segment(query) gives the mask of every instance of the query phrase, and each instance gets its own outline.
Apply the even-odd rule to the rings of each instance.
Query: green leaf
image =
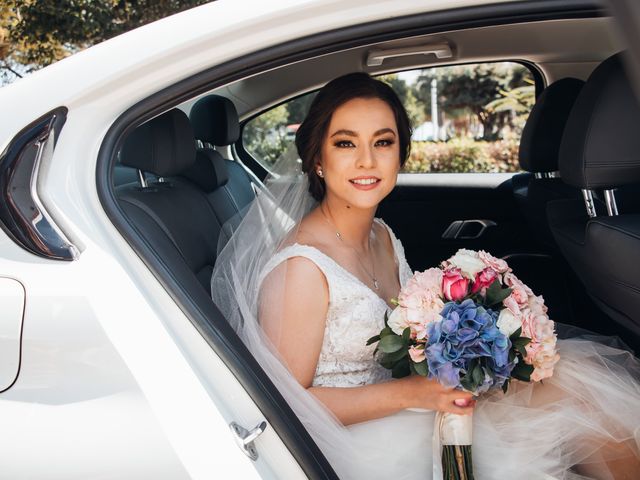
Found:
[[[402,337],[394,334],[392,335],[387,335],[382,337],[379,344],[380,350],[386,353],[392,353],[397,351],[403,347],[404,343]]]
[[[510,381],[508,378],[503,384],[502,387],[502,389],[505,394],[507,393]]]
[[[385,328],[388,328],[388,314],[386,310],[384,313],[384,322]]]
[[[520,337],[520,336],[522,332],[522,328],[520,326],[518,329],[511,334],[509,338],[512,342]]]
[[[531,342],[531,338],[525,337],[520,337],[511,342],[515,345],[521,346],[523,347],[527,345]]]
[[[471,377],[468,373],[467,375],[463,376],[460,381],[461,385],[466,391],[472,392],[475,390],[474,389]]]
[[[394,366],[396,362],[389,359],[389,356],[386,354],[382,354],[379,360],[380,365],[387,369],[392,369]]]
[[[366,345],[368,346],[374,343],[379,341],[381,337],[379,336],[381,335],[377,335],[373,337],[372,337],[367,340]]]
[[[512,290],[511,288],[502,288],[500,282],[497,278],[486,290],[485,301],[486,305],[490,307],[491,306],[500,303],[505,299],[511,294]]]
[[[393,331],[388,327],[386,327],[382,329],[379,335],[381,338],[390,335],[394,335]]]
[[[406,327],[403,331],[402,336],[404,343],[408,346],[410,341],[410,337],[411,331],[409,327]]]
[[[413,368],[417,374],[422,376],[427,377],[429,372],[428,365],[426,360],[423,361],[419,363],[415,363],[411,362],[413,367]]]
[[[392,370],[392,378],[402,378],[410,375],[411,371],[409,364],[408,357],[395,364]]]
[[[529,382],[530,380],[530,376],[534,369],[534,367],[523,362],[519,362],[514,368],[511,373],[512,377],[522,381]]]
[[[406,356],[408,356],[408,349],[404,348],[400,348],[400,349],[392,353],[388,353],[387,355],[390,360],[395,362],[398,361]]]
[[[472,372],[473,383],[477,386],[478,386],[482,383],[484,379],[484,375],[483,370],[480,366],[481,365],[476,365],[472,371],[471,374]]]

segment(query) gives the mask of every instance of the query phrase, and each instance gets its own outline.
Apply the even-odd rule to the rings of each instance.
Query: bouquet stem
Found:
[[[471,445],[443,445],[442,450],[442,458],[443,480],[474,480],[472,464],[472,452]]]
[[[439,426],[442,445],[441,459],[442,463],[442,472],[444,480],[474,480],[472,458],[472,417],[448,413],[443,413],[440,418]]]

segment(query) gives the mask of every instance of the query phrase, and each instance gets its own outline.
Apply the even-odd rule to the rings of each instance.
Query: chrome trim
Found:
[[[67,108],[59,108],[40,118],[25,128],[14,137],[0,157],[0,193],[2,197],[0,208],[0,225],[13,241],[26,250],[34,254],[45,258],[69,261],[77,259],[80,253],[79,249],[72,244],[47,211],[38,194],[38,176],[42,162],[51,158],[60,132],[66,120]]]
[[[233,434],[235,442],[248,457],[255,461],[259,458],[258,452],[253,442],[259,436],[264,432],[267,426],[267,421],[263,421],[250,431],[247,430],[236,422],[231,422],[229,426]]]
[[[591,190],[586,189],[582,189],[583,197],[588,216],[592,218],[597,216],[595,205],[593,199],[593,195]]]
[[[556,178],[556,172],[538,172],[534,173],[534,179],[552,178]]]
[[[146,178],[143,171],[139,169],[137,169],[138,178],[141,186],[143,188],[147,188],[148,185],[147,182]]]
[[[609,190],[604,190],[606,207],[607,207],[607,211],[609,216],[618,216],[618,211],[615,196],[614,189],[607,189]]]

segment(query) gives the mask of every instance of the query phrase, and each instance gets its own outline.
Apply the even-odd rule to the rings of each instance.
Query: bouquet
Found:
[[[380,334],[370,339],[367,344],[378,343],[374,354],[381,365],[391,370],[394,379],[414,374],[436,379],[445,386],[464,390],[476,396],[500,387],[506,394],[511,380],[540,381],[552,375],[554,366],[558,360],[554,322],[547,315],[547,309],[541,296],[537,296],[513,274],[506,262],[485,252],[460,249],[455,255],[442,263],[439,268],[431,268],[423,272],[416,272],[392,302],[397,306],[388,317],[385,313],[385,325]],[[445,413],[437,417],[436,433],[440,434],[443,478],[448,479],[473,479],[471,448],[471,417]]]

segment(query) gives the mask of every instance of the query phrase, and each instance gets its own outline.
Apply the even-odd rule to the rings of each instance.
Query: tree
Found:
[[[417,126],[424,121],[424,114],[423,110],[419,105],[413,90],[405,81],[396,74],[389,74],[379,76],[376,78],[389,84],[398,96],[408,114],[410,121],[413,126]]]
[[[243,142],[247,151],[257,158],[271,165],[273,165],[287,149],[291,142],[287,141],[284,129],[287,123],[288,117],[287,105],[281,105],[261,114],[248,122],[243,130]]]
[[[11,73],[18,77],[48,65],[78,51],[132,29],[172,14],[207,2],[207,0],[63,0],[49,1],[27,0],[5,0],[0,8],[0,70]]]
[[[306,117],[310,106],[317,93],[318,92],[311,92],[298,97],[286,103],[286,108],[288,113],[287,124],[300,124]]]
[[[508,109],[488,107],[494,101],[503,98],[504,93],[518,87],[526,86],[526,80],[530,75],[527,69],[519,66],[515,67],[511,64],[485,64],[454,66],[427,70],[417,81],[416,95],[427,113],[431,103],[431,81],[435,78],[438,83],[438,101],[442,110],[451,117],[459,117],[468,112],[472,113],[483,126],[483,139],[490,141],[498,139],[504,126],[513,122],[513,113]]]

